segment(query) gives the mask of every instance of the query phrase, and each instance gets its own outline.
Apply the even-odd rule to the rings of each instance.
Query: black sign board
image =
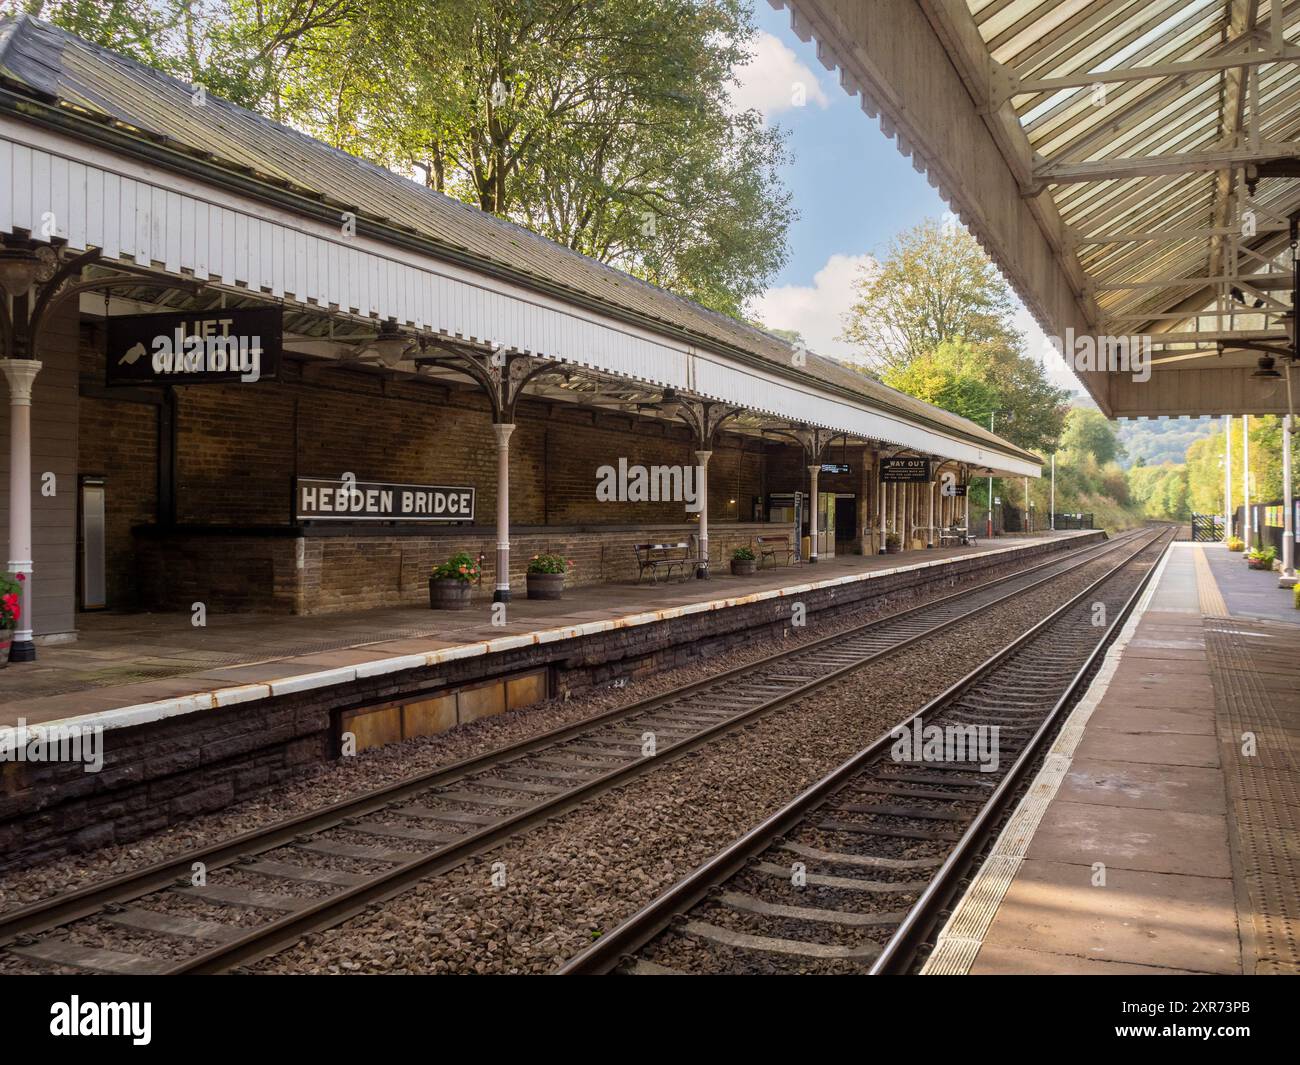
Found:
[[[282,347],[282,313],[279,309],[259,308],[109,317],[107,327],[107,385],[136,385],[223,383],[251,383],[277,377]]]
[[[881,482],[898,483],[925,483],[931,480],[930,460],[924,458],[903,457],[899,458],[881,458],[880,476]]]
[[[824,474],[847,474],[851,473],[851,466],[847,463],[821,463],[820,472]]]
[[[297,520],[372,521],[397,521],[471,523],[474,517],[475,491],[473,487],[363,482],[348,479],[298,478],[295,493],[295,515]]]
[[[950,490],[945,494],[955,497],[965,497],[967,494],[967,486],[963,484],[956,484],[951,486]]]

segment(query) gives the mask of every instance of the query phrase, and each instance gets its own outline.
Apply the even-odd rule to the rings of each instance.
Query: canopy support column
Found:
[[[35,661],[36,652],[33,636],[32,606],[33,598],[31,440],[31,401],[34,382],[42,366],[40,360],[7,358],[0,361],[0,367],[7,381],[10,395],[9,518],[9,547],[8,570],[16,575],[22,586],[19,599],[20,615],[13,636],[9,657],[14,663]]]

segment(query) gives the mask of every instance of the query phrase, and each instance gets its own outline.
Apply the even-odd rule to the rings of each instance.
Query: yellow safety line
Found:
[[[1203,615],[1211,617],[1229,617],[1229,612],[1202,546],[1196,546],[1194,554],[1199,605]]]

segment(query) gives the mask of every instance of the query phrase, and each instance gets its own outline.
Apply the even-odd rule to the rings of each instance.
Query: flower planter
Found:
[[[526,577],[527,583],[527,598],[543,600],[561,600],[566,575],[562,573],[528,573]]]
[[[469,609],[471,603],[471,586],[469,582],[453,578],[429,578],[430,609],[459,610]]]
[[[758,564],[757,560],[739,560],[733,559],[730,564],[731,566],[731,571],[734,576],[749,576],[753,575],[757,572]]]
[[[1255,570],[1272,570],[1272,561],[1267,562],[1262,560],[1247,559],[1248,567]]]
[[[0,629],[0,668],[6,667],[9,661],[10,652],[12,640],[12,629]]]

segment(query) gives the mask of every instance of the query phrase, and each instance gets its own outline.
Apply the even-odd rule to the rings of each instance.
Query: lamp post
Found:
[[[992,471],[988,478],[988,515],[987,534],[989,539],[993,539],[993,508],[994,504]],[[994,419],[998,413],[1008,413],[1008,409],[995,409],[987,412],[990,420],[990,433],[994,433]]]

